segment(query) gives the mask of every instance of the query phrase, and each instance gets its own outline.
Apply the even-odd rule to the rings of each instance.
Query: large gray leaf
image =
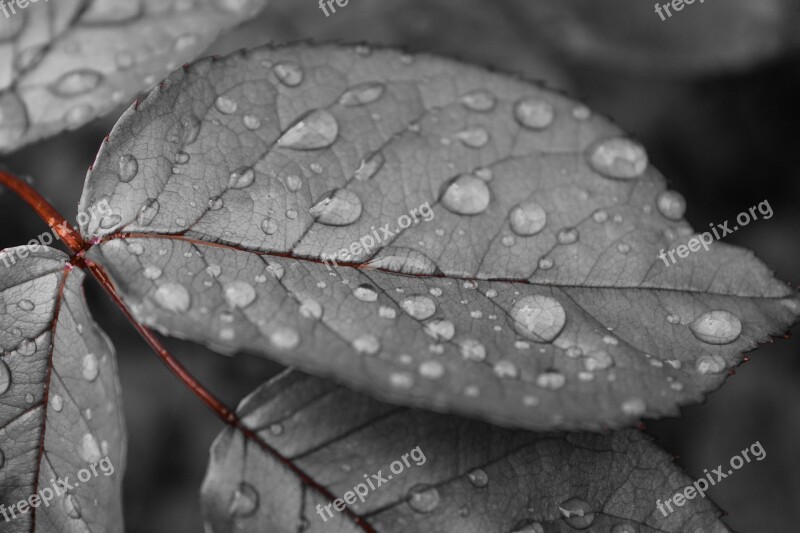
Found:
[[[640,417],[676,413],[678,404],[699,401],[747,351],[797,319],[800,299],[748,251],[719,243],[668,266],[658,258],[659,249],[676,247],[693,233],[683,218],[685,204],[648,162],[644,150],[609,122],[561,95],[528,83],[447,60],[365,48],[295,46],[259,49],[197,64],[174,74],[141,105],[126,112],[100,151],[82,196],[83,209],[106,198],[117,214],[82,228],[85,237],[99,243],[88,255],[106,266],[138,319],[169,334],[201,341],[222,352],[254,351],[390,401],[471,415],[529,428],[595,428],[624,425]],[[320,260],[353,248],[353,256],[330,268]],[[366,235],[378,243],[368,254],[351,247]]]
[[[53,249],[40,249],[21,259],[17,248],[2,253],[4,265],[0,266],[0,434],[0,500],[10,520],[0,519],[3,531],[13,533],[44,533],[90,531],[123,532],[121,493],[125,456],[125,435],[121,416],[120,393],[113,347],[89,316],[82,293],[83,271],[71,269],[64,254]],[[46,495],[49,489],[52,500],[23,514],[8,508],[38,493]],[[74,486],[67,494],[53,494],[54,477]],[[91,474],[84,484],[77,478],[83,469]]]
[[[710,500],[696,498],[666,517],[656,508],[656,500],[664,500],[693,482],[673,464],[671,458],[635,429],[603,435],[581,434],[552,435],[506,430],[469,420],[396,407],[380,403],[323,380],[289,372],[260,387],[241,403],[238,411],[244,422],[257,430],[260,437],[336,497],[342,497],[357,485],[363,497],[349,507],[380,533],[572,532],[576,529],[620,533],[641,532],[727,531]],[[210,462],[202,492],[205,519],[212,532],[362,532],[350,518],[338,512],[327,513],[323,508],[330,503],[272,456],[231,429],[224,430],[212,447]],[[365,477],[371,482],[383,481],[371,491]]]
[[[221,33],[251,16],[263,7],[267,0],[54,0],[31,3],[24,9],[16,7],[11,14],[13,3],[7,2],[5,8],[9,15],[0,17],[0,153],[11,151],[44,137],[80,126],[156,83],[182,63],[195,57]]]

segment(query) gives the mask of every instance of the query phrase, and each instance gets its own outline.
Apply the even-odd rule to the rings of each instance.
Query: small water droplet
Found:
[[[551,269],[554,265],[554,261],[550,258],[544,257],[546,258],[541,258],[538,262],[538,268],[542,270],[547,270]]]
[[[279,81],[284,85],[290,87],[295,87],[301,84],[304,78],[304,71],[300,66],[294,63],[285,62],[277,64],[273,67],[273,71]]]
[[[270,263],[266,269],[275,279],[280,280],[283,278],[285,271],[284,267],[278,263]],[[255,280],[258,281],[258,279]]]
[[[17,307],[22,310],[25,311],[32,311],[35,309],[35,305],[32,301],[25,299],[23,299],[17,303]]]
[[[704,355],[699,357],[696,363],[696,369],[698,373],[703,375],[720,373],[724,371],[727,367],[725,360],[720,355]]]
[[[579,237],[579,231],[575,228],[564,228],[559,231],[557,235],[557,239],[558,243],[563,245],[572,244],[578,241]]]
[[[278,226],[277,221],[269,217],[262,220],[261,225],[261,229],[264,233],[268,235],[272,235],[276,233]]]
[[[566,379],[564,375],[558,372],[552,371],[544,372],[538,375],[536,379],[536,385],[542,388],[552,390],[557,390],[563,387],[566,383]]]
[[[508,361],[498,361],[493,368],[494,374],[498,377],[502,379],[516,379],[519,374],[517,367],[512,362]]]
[[[236,280],[225,285],[224,294],[225,299],[228,305],[233,308],[244,308],[252,304],[256,297],[255,289],[248,283]]]
[[[87,93],[93,90],[100,84],[103,79],[103,75],[96,71],[88,69],[81,69],[65,73],[49,87],[52,93],[62,97],[72,97]]]
[[[455,327],[451,321],[440,319],[433,320],[425,324],[424,331],[430,336],[437,340],[443,340],[448,341],[452,339],[455,334]]]
[[[296,192],[302,188],[303,183],[300,177],[296,175],[291,175],[286,178],[286,185],[288,190],[292,192]]]
[[[531,236],[537,234],[545,227],[547,218],[544,209],[538,204],[534,202],[526,202],[517,206],[512,209],[509,217],[511,229],[518,235],[523,236]]]
[[[253,169],[249,167],[240,167],[230,174],[227,187],[231,189],[243,189],[252,185],[255,179],[255,173]]]
[[[626,179],[638,178],[643,174],[648,165],[648,155],[641,145],[629,139],[617,137],[593,143],[587,150],[588,162],[591,168],[603,176],[611,178]]]
[[[232,114],[236,112],[238,108],[236,101],[225,95],[220,95],[215,99],[214,104],[218,111],[224,114]]]
[[[346,107],[353,107],[365,105],[377,101],[383,94],[385,90],[385,84],[378,82],[365,82],[348,89],[340,98],[339,103]]]
[[[466,146],[472,148],[480,148],[484,146],[488,143],[490,136],[487,130],[481,127],[474,127],[460,132],[455,135],[455,138],[461,141]]]
[[[99,362],[97,356],[92,353],[88,353],[83,357],[82,362],[82,374],[83,378],[90,382],[95,380],[99,374]]]
[[[602,223],[607,221],[608,217],[608,213],[604,210],[598,210],[593,213],[593,220],[598,223]]]
[[[423,514],[432,512],[436,509],[440,502],[440,495],[437,489],[429,485],[416,485],[409,490],[408,505],[415,511]]]
[[[422,377],[433,380],[437,380],[443,377],[445,373],[445,368],[440,362],[433,360],[429,361],[426,361],[420,364],[419,368],[419,372]]]
[[[377,353],[380,349],[380,341],[373,335],[363,335],[356,338],[353,342],[354,349],[360,353],[373,354]]]
[[[559,509],[566,523],[570,526],[575,529],[581,530],[589,528],[593,523],[595,516],[589,504],[584,500],[578,497],[574,497],[567,500],[560,505]]]
[[[11,371],[7,364],[0,358],[0,395],[4,394],[8,391],[10,387],[12,382],[12,378]]]
[[[361,285],[353,290],[353,294],[358,300],[366,302],[375,302],[378,298],[378,293],[372,285],[365,284]]]
[[[624,254],[628,254],[630,252],[631,248],[629,244],[625,243],[620,243],[617,245],[617,249],[620,253]]]
[[[212,211],[218,211],[224,207],[224,200],[221,196],[217,196],[209,199],[207,205],[208,209]]]
[[[386,319],[394,319],[396,316],[396,309],[386,306],[380,306],[379,311],[379,317]]]
[[[197,42],[197,36],[191,33],[187,33],[180,36],[175,40],[174,49],[177,51],[181,51],[186,50],[194,46]]]
[[[339,129],[338,121],[328,110],[319,109],[310,112],[281,136],[277,143],[281,147],[297,150],[312,150],[326,148],[332,145],[337,140]]]
[[[656,204],[659,211],[663,216],[671,220],[678,221],[682,219],[686,210],[686,202],[683,196],[679,192],[668,190],[660,193],[656,200]]]
[[[250,130],[256,130],[260,128],[262,123],[260,119],[256,116],[247,114],[242,118],[243,122],[246,128]]]
[[[479,488],[483,488],[487,486],[489,482],[489,477],[485,470],[480,468],[476,468],[468,473],[467,476],[469,480],[472,485]]]
[[[414,384],[414,379],[412,375],[406,372],[395,372],[391,373],[389,377],[390,383],[393,387],[401,389],[410,389]]]
[[[537,129],[535,130],[545,129],[553,123],[555,115],[555,111],[552,105],[538,98],[525,98],[516,103],[514,109],[514,116],[518,123],[524,127],[530,129]]]
[[[633,398],[627,400],[621,404],[621,409],[624,414],[630,416],[639,417],[645,414],[647,408],[645,403],[642,399],[638,398]]]
[[[190,159],[190,155],[185,152],[181,151],[176,153],[175,160],[176,164],[186,164]]]
[[[144,268],[143,274],[146,279],[151,280],[155,280],[159,279],[162,275],[162,269],[156,266],[150,265]]]
[[[484,90],[477,90],[464,95],[460,98],[460,102],[464,107],[473,111],[484,112],[492,111],[496,104],[496,100],[493,94]]]
[[[365,181],[370,179],[382,168],[385,163],[385,158],[380,152],[372,155],[369,159],[362,161],[361,165],[356,171],[354,176],[356,180]]]
[[[239,486],[234,492],[229,503],[228,511],[233,518],[244,518],[249,517],[255,514],[259,506],[259,495],[257,491],[253,486],[246,482],[240,482]]]
[[[552,342],[560,333],[566,323],[566,315],[564,309],[558,301],[551,297],[542,295],[533,295],[524,297],[517,301],[512,308],[511,313],[516,331],[525,338],[539,342]]]
[[[431,317],[435,313],[436,309],[435,303],[429,297],[422,295],[415,295],[404,299],[401,303],[401,307],[411,316],[419,320],[424,320]]]
[[[94,110],[89,104],[81,104],[67,111],[64,116],[64,121],[67,125],[69,129],[74,129],[79,127],[86,123],[90,118]]]
[[[54,411],[59,412],[61,412],[63,408],[63,399],[60,395],[56,394],[50,399],[50,404],[54,410]]]
[[[36,350],[36,342],[32,339],[23,339],[17,347],[16,352],[23,356],[28,356],[33,355]]]
[[[475,215],[485,211],[490,202],[490,192],[488,187],[484,181],[476,177],[469,175],[462,175],[456,179],[449,185],[444,194],[441,201],[443,206],[453,213],[464,215]]]
[[[331,195],[324,198],[315,204],[309,211],[311,215],[315,217],[318,222],[328,225],[335,226],[343,226],[351,224],[357,220],[360,216],[362,211],[362,204],[360,198],[354,193],[345,189],[339,189]]]
[[[613,358],[605,351],[602,350],[596,351],[588,355],[584,362],[585,369],[591,372],[599,370],[604,370],[610,368],[614,363]]]
[[[158,287],[154,294],[154,298],[157,304],[164,309],[176,313],[184,313],[189,310],[191,299],[190,295],[186,288],[179,284],[175,283],[166,283]]]
[[[119,164],[119,181],[126,183],[130,182],[137,175],[139,167],[137,159],[132,154],[127,154],[120,157]]]
[[[270,342],[278,348],[288,350],[292,349],[299,345],[300,341],[299,334],[293,329],[286,327],[284,327],[270,334]]]
[[[482,343],[473,339],[466,339],[460,342],[460,352],[463,358],[469,361],[480,362],[486,360],[486,350]]]
[[[311,299],[307,299],[302,302],[300,306],[300,313],[304,318],[320,319],[323,313],[323,309],[320,303],[315,300]]]
[[[695,319],[689,326],[695,337],[704,342],[716,345],[722,345],[732,343],[740,336],[742,327],[740,320],[730,312],[722,310],[714,310],[705,313]]]
[[[87,463],[93,463],[99,461],[102,457],[100,448],[98,442],[92,434],[86,432],[82,438],[79,450],[80,457]]]
[[[148,226],[153,220],[158,213],[160,206],[160,202],[156,199],[152,199],[145,203],[142,207],[137,217],[137,222],[142,226]]]

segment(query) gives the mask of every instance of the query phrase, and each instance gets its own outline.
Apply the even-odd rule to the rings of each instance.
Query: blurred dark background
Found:
[[[735,0],[691,5],[662,22],[649,2],[630,0],[353,0],[328,18],[318,8],[316,0],[274,0],[261,16],[223,38],[207,54],[223,54],[244,47],[301,40],[358,42],[363,41],[443,54],[535,79],[564,90],[615,121],[647,147],[652,161],[688,200],[688,219],[696,229],[731,218],[766,199],[775,213],[727,237],[727,242],[750,248],[776,271],[777,278],[795,284],[800,282],[800,130],[800,55],[798,51],[800,8],[796,0]],[[800,340],[778,340],[759,349],[705,404],[685,409],[681,419],[646,421],[647,428],[692,476],[717,466],[757,440],[768,454],[763,462],[751,463],[710,490],[710,495],[729,515],[725,520],[733,531],[796,531],[800,518],[800,378]],[[198,495],[210,444],[221,427],[216,418],[169,374],[94,284],[88,283],[87,292],[93,314],[117,346],[129,437],[128,463],[124,489],[127,530],[132,533],[149,532],[202,532]],[[121,107],[105,118],[1,159],[12,171],[32,177],[36,186],[72,221],[86,172],[102,140],[122,111]],[[197,376],[231,405],[280,369],[263,359],[247,355],[224,357],[187,342],[169,341],[169,345]],[[16,198],[0,191],[0,248],[22,244],[45,230],[43,224]]]

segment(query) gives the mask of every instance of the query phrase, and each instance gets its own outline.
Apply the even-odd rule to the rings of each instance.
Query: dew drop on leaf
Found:
[[[484,112],[492,111],[496,104],[496,99],[492,93],[484,90],[477,90],[464,95],[460,98],[460,102],[464,107],[473,111]]]
[[[303,317],[307,318],[320,319],[323,313],[323,309],[321,305],[315,300],[311,299],[307,299],[302,302],[300,306],[300,313]]]
[[[357,287],[353,290],[353,294],[358,300],[366,302],[375,302],[378,298],[378,294],[374,287],[368,284],[364,284]]]
[[[479,127],[475,127],[459,132],[454,136],[466,146],[472,148],[480,148],[484,146],[488,143],[490,136],[486,129]]]
[[[119,180],[124,183],[130,182],[137,175],[139,167],[137,159],[132,154],[126,154],[121,156],[119,162]]]
[[[214,211],[218,211],[224,207],[224,199],[220,196],[210,198],[207,204],[209,210]]]
[[[517,368],[511,361],[499,361],[493,366],[493,371],[496,376],[503,379],[516,379],[520,373]]]
[[[256,489],[250,484],[245,482],[241,482],[236,490],[235,490],[228,507],[228,511],[233,518],[244,518],[254,515],[259,506],[259,495]]]
[[[227,303],[230,307],[237,308],[244,308],[252,304],[256,297],[255,289],[248,283],[236,280],[225,285],[224,296]]]
[[[394,308],[386,306],[379,306],[379,317],[386,319],[394,319],[396,316],[396,311]]]
[[[250,186],[254,181],[255,177],[255,173],[253,169],[249,167],[240,167],[230,174],[227,187],[231,189],[243,189]]]
[[[419,513],[430,513],[436,509],[440,502],[440,494],[436,488],[428,485],[416,485],[410,489],[408,499],[408,505],[415,511]]]
[[[557,239],[558,243],[564,245],[569,244],[573,244],[578,241],[579,237],[579,233],[577,229],[571,227],[569,228],[565,228],[561,230],[557,233]]]
[[[467,215],[475,215],[481,213],[488,207],[490,200],[490,192],[486,183],[482,180],[474,176],[468,175],[462,175],[456,179],[449,185],[444,194],[441,201],[443,206],[450,211],[456,214]]]
[[[245,115],[242,120],[246,128],[250,130],[256,130],[261,127],[261,120],[257,116],[251,115]]]
[[[327,110],[314,110],[299,121],[281,136],[277,142],[278,146],[296,150],[312,150],[326,148],[332,145],[338,137],[339,127],[337,119]]]
[[[23,299],[17,303],[17,307],[22,310],[25,311],[32,311],[35,309],[35,305],[32,301],[25,299]]]
[[[557,300],[549,296],[539,295],[530,295],[522,298],[515,303],[511,311],[511,315],[516,331],[525,338],[539,342],[552,342],[559,334],[565,325],[566,317],[563,307]]]
[[[560,505],[559,509],[566,523],[570,526],[575,529],[581,530],[589,528],[593,523],[595,516],[589,504],[584,500],[578,497],[574,497],[567,500]]]
[[[476,468],[467,474],[469,480],[472,485],[479,488],[483,488],[487,486],[489,482],[489,477],[485,470],[480,468]]]
[[[553,390],[557,390],[563,387],[566,383],[566,379],[564,375],[558,372],[551,371],[549,372],[543,372],[537,376],[536,381],[537,386],[546,389]]]
[[[421,376],[428,379],[435,380],[439,379],[443,377],[445,373],[445,367],[438,361],[432,360],[423,362],[419,367],[419,372]]]
[[[292,192],[295,192],[302,188],[302,181],[300,177],[296,175],[289,175],[286,180],[287,189]]]
[[[381,169],[385,162],[384,156],[379,152],[378,152],[362,162],[360,166],[356,171],[354,176],[356,180],[365,181],[370,179]]]
[[[142,207],[139,213],[137,218],[137,222],[142,226],[146,226],[150,224],[158,213],[160,206],[160,202],[156,199],[151,199]]]
[[[741,322],[736,316],[727,311],[721,310],[714,310],[705,313],[696,318],[690,325],[690,329],[696,338],[702,341],[710,344],[719,345],[729,344],[737,339],[741,333]]]
[[[414,384],[414,379],[412,375],[408,373],[404,372],[395,372],[390,374],[389,379],[391,385],[396,388],[401,389],[410,389]]]
[[[538,204],[534,202],[526,202],[517,206],[512,209],[509,217],[511,230],[518,235],[523,236],[531,236],[540,232],[546,226],[546,214],[543,208]]]
[[[182,51],[190,48],[197,43],[197,36],[191,33],[187,33],[180,36],[175,40],[174,47],[175,51]]]
[[[287,350],[292,349],[299,345],[300,339],[299,335],[294,329],[287,327],[282,327],[270,335],[270,340],[277,348]]]
[[[9,389],[11,385],[12,381],[10,368],[8,366],[4,361],[0,359],[0,395],[5,394]]]
[[[385,84],[378,82],[366,82],[355,86],[346,91],[340,98],[339,103],[346,107],[353,107],[365,105],[377,101],[383,94],[385,90]]]
[[[442,340],[449,341],[455,336],[455,326],[449,320],[437,319],[439,320],[434,320],[425,324],[424,330],[428,335],[437,340]]]
[[[598,173],[608,178],[627,179],[637,178],[641,176],[648,166],[648,157],[644,148],[639,144],[629,139],[618,137],[595,142],[587,150],[587,156],[590,167]]]
[[[686,202],[683,196],[679,192],[669,190],[661,192],[657,198],[656,203],[659,212],[665,217],[671,220],[678,221],[682,219],[686,210]]]
[[[363,335],[356,338],[353,342],[354,349],[358,352],[371,355],[377,353],[380,349],[380,342],[374,335]]]
[[[362,211],[362,204],[360,198],[354,193],[348,190],[343,189],[339,189],[331,195],[324,198],[311,207],[309,212],[318,222],[332,226],[343,226],[351,224],[357,220],[360,216]]]
[[[717,374],[723,372],[727,367],[725,360],[720,355],[702,355],[697,359],[695,367],[698,373],[702,375],[713,374]]]
[[[51,405],[55,412],[61,412],[63,408],[63,399],[60,395],[56,394],[54,395],[53,395],[50,401],[50,405]]]
[[[82,362],[82,370],[81,370],[83,378],[90,382],[95,380],[99,373],[99,363],[98,359],[96,355],[92,353],[88,353],[83,357]]]
[[[525,128],[538,130],[546,128],[552,124],[554,120],[555,112],[552,105],[540,99],[534,98],[525,98],[516,103],[514,109],[514,116],[517,122]]]
[[[34,340],[30,339],[23,339],[17,347],[17,351],[20,355],[27,356],[33,355],[36,349],[36,344]]]
[[[404,299],[401,303],[401,307],[411,316],[419,320],[424,320],[431,317],[435,313],[436,309],[435,303],[429,297],[421,295],[415,295]]]
[[[175,158],[175,162],[178,164],[186,164],[190,159],[190,155],[185,152],[181,151],[176,154]]]
[[[150,265],[144,268],[143,274],[146,279],[151,280],[156,280],[161,277],[162,273],[162,269],[156,266]]]
[[[87,104],[82,104],[68,110],[64,116],[64,121],[69,129],[73,129],[79,127],[84,124],[89,120],[89,116],[93,113],[93,108]]]
[[[189,310],[191,298],[189,293],[186,288],[179,284],[175,283],[165,283],[155,291],[154,298],[157,304],[164,309],[176,313],[184,313]]]
[[[262,231],[267,235],[272,235],[276,233],[278,228],[278,223],[273,219],[269,217],[263,219],[260,226]]]
[[[99,461],[102,457],[100,448],[98,443],[94,436],[90,433],[87,433],[82,436],[79,452],[80,457],[87,463],[93,463]]]
[[[633,398],[628,400],[627,400],[621,404],[621,409],[624,414],[631,416],[642,416],[646,411],[646,403],[642,399],[638,398]]]
[[[279,63],[273,67],[273,71],[279,81],[284,85],[290,87],[296,87],[302,83],[304,76],[304,71],[300,66],[294,63],[290,63]]]
[[[225,95],[220,95],[215,99],[214,104],[218,111],[224,114],[232,114],[236,112],[238,108],[236,101]]]
[[[478,362],[486,360],[486,351],[484,346],[479,341],[472,339],[465,339],[460,344],[460,353],[465,360]]]
[[[96,71],[88,69],[82,69],[70,72],[64,74],[50,86],[50,90],[55,94],[62,97],[71,97],[84,94],[91,91],[97,87],[103,79],[103,75]]]

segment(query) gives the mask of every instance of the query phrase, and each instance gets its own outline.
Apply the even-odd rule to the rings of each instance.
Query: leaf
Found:
[[[102,148],[83,190],[82,209],[107,198],[116,215],[91,221],[82,234],[98,243],[87,256],[106,266],[138,320],[174,336],[200,341],[225,354],[241,350],[259,353],[390,402],[452,412],[531,429],[592,429],[623,426],[639,418],[676,414],[679,405],[702,400],[703,393],[718,386],[743,353],[797,320],[800,299],[748,251],[720,243],[668,266],[657,255],[688,240],[692,230],[683,219],[685,202],[647,162],[645,151],[606,120],[560,94],[520,81],[443,59],[356,48],[297,46],[259,49],[197,64],[174,74],[142,104],[127,111]],[[366,236],[378,241],[369,253],[357,252],[337,266],[327,260]]]
[[[82,293],[83,271],[70,268],[64,253],[42,247],[23,259],[19,254],[25,247],[3,251],[2,259],[11,265],[0,268],[0,338],[3,352],[0,361],[0,504],[4,505],[3,531],[35,533],[70,531],[123,531],[121,493],[125,454],[125,439],[115,358],[111,344],[90,318]],[[15,516],[8,508],[38,493],[46,496],[48,489],[53,500]],[[53,494],[53,485],[64,491],[66,486],[52,482],[56,477],[75,487],[66,494]],[[82,470],[90,474],[85,484],[77,478]],[[98,466],[97,462],[106,457],[110,462],[113,473],[106,462]]]
[[[671,458],[638,431],[627,430],[605,435],[579,434],[548,435],[503,429],[469,420],[396,407],[380,403],[323,380],[289,372],[260,387],[243,401],[237,412],[264,439],[308,475],[340,498],[363,482],[364,499],[349,507],[380,533],[444,532],[481,533],[488,531],[542,532],[569,531],[591,527],[591,531],[727,531],[710,500],[696,498],[666,517],[656,508],[656,500],[663,501],[693,482],[673,464]],[[202,490],[204,515],[209,532],[258,531],[284,532],[359,531],[341,512],[325,513],[324,506],[331,503],[303,483],[299,477],[232,429],[226,429],[215,440]],[[364,478],[378,485],[376,475],[383,481],[371,491]],[[565,517],[567,512],[580,510],[592,513]]]
[[[77,128],[155,84],[182,63],[195,57],[223,31],[231,28],[263,8],[267,0],[55,0],[51,2],[30,3],[24,10],[17,7],[15,13],[0,17],[0,56],[3,66],[0,70],[0,153],[6,153],[63,130]]]
[[[510,0],[501,3],[507,11],[510,19],[517,22],[520,31],[529,36],[533,42],[547,43],[568,56],[571,61],[591,67],[599,65],[631,71],[643,71],[661,76],[665,73],[687,75],[745,70],[790,52],[800,44],[796,30],[800,15],[796,2],[792,0],[767,0],[756,2],[745,0],[729,0],[725,2],[680,2],[681,9],[676,12],[668,1],[648,2],[632,2],[625,0],[611,0],[598,4],[577,0],[543,0],[534,4],[525,0]],[[661,9],[664,18],[658,14],[655,6],[670,5]]]

